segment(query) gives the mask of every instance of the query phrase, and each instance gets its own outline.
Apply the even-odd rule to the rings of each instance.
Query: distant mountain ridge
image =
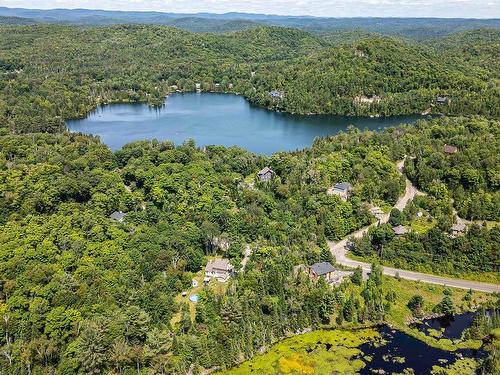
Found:
[[[482,28],[500,28],[500,19],[414,18],[379,18],[375,17],[333,18],[306,16],[287,16],[232,12],[223,14],[207,13],[167,13],[151,11],[119,11],[80,9],[52,9],[48,10],[0,7],[0,16],[7,17],[18,17],[30,19],[34,22],[74,24],[83,25],[104,25],[133,23],[167,25],[178,27],[189,31],[206,32],[222,32],[240,30],[259,25],[268,25],[298,28],[317,33],[326,33],[338,30],[350,31],[360,29],[370,32],[408,37],[419,39],[443,36],[460,31]]]

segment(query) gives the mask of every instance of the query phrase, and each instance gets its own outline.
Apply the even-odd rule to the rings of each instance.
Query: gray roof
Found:
[[[335,271],[334,267],[328,262],[323,262],[319,263],[316,263],[314,264],[310,267],[313,272],[317,275],[319,276],[324,275],[331,272]]]
[[[453,224],[451,228],[452,230],[453,231],[462,232],[466,230],[466,225],[464,224]]]
[[[218,259],[210,260],[207,264],[205,269],[207,272],[211,272],[215,269],[219,270],[223,270],[227,271],[232,269],[232,265],[231,265],[229,260],[224,258],[222,259]]]
[[[274,171],[268,167],[267,166],[265,167],[260,171],[258,173],[259,177],[261,175],[264,175],[270,172],[270,173],[274,174]]]
[[[392,229],[396,235],[402,235],[407,233],[408,231],[404,226],[400,225],[396,227],[393,227]]]
[[[348,191],[352,190],[352,186],[350,183],[346,182],[342,182],[334,185],[334,190],[343,191],[345,192]]]
[[[119,221],[123,220],[126,215],[127,214],[120,211],[114,211],[110,216],[110,218],[114,220]]]

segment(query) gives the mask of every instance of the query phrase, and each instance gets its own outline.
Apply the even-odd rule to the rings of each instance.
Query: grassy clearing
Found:
[[[419,234],[423,234],[428,232],[431,229],[437,224],[437,220],[424,216],[421,216],[423,217],[413,219],[410,223],[410,227],[412,231]]]
[[[205,275],[203,269],[194,274],[193,275],[192,279],[197,281],[198,285],[185,290],[188,294],[183,298],[182,293],[178,294],[174,299],[177,304],[187,303],[189,307],[191,320],[194,320],[196,315],[196,304],[190,301],[189,298],[194,295],[199,294],[203,288],[211,288],[216,294],[223,295],[227,291],[228,282],[224,283],[221,283],[214,279],[211,279],[208,285],[204,285],[203,280]],[[172,318],[170,322],[173,327],[180,321],[181,317],[181,313],[177,312]]]

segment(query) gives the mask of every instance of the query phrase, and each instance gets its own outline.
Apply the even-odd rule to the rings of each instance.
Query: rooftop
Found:
[[[453,154],[457,152],[458,152],[458,148],[454,146],[445,144],[444,147],[444,152],[449,154]]]
[[[335,184],[333,188],[336,190],[345,191],[347,191],[352,190],[352,186],[350,183],[346,182],[343,182]]]
[[[110,216],[110,218],[114,220],[119,221],[123,220],[126,215],[126,213],[124,213],[121,211],[114,211]]]
[[[453,230],[451,231],[462,232],[466,230],[466,225],[464,224],[453,224],[451,228]]]
[[[327,274],[336,270],[335,269],[329,262],[320,262],[322,263],[317,263],[313,264],[310,268],[315,274],[319,276]]]
[[[396,235],[403,235],[407,233],[408,231],[404,226],[400,225],[398,226],[392,228],[392,229]]]
[[[262,169],[262,170],[258,172],[258,175],[264,175],[268,173],[269,173],[269,172],[274,174],[274,171],[268,167],[267,166]]]
[[[221,258],[223,259],[218,259],[210,260],[207,264],[205,270],[211,273],[213,269],[224,270],[228,270],[232,269],[232,265],[231,265],[229,260],[227,259]]]

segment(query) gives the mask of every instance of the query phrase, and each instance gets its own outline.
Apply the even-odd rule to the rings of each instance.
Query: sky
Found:
[[[181,13],[189,13],[208,12],[215,13],[238,12],[289,15],[305,15],[335,17],[352,17],[356,16],[373,17],[451,17],[474,18],[500,18],[500,0],[0,0],[0,6],[43,9],[60,8],[76,8],[137,11],[146,10]]]

